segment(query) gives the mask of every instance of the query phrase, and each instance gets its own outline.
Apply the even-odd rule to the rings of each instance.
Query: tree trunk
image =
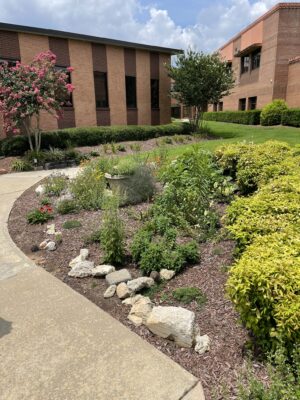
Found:
[[[38,113],[36,116],[36,121],[35,138],[35,149],[37,153],[40,151],[41,145],[41,138],[40,121],[40,116]]]
[[[26,117],[23,121],[22,119],[22,123],[28,138],[30,149],[32,152],[34,149],[31,136],[31,124],[30,117]]]

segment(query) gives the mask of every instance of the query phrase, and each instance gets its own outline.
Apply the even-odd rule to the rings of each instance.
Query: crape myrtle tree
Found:
[[[41,139],[40,116],[41,111],[45,111],[52,115],[57,119],[62,116],[62,110],[69,98],[70,94],[74,89],[73,85],[69,83],[69,78],[68,73],[73,71],[73,67],[68,67],[66,71],[56,68],[56,57],[51,51],[43,52],[36,56],[31,64],[27,65],[17,62],[14,67],[5,62],[0,67],[0,112],[3,118],[3,131],[8,135],[24,133],[28,136],[29,144],[31,150],[40,151],[41,145]]]
[[[218,53],[208,54],[200,53],[190,50],[177,56],[174,65],[167,65],[168,72],[169,76],[174,82],[171,95],[186,106],[194,107],[195,112],[193,117],[190,121],[193,131],[197,131],[202,124],[203,116],[203,112],[207,110],[208,105],[217,102],[224,96],[229,94],[234,85],[234,79],[232,71]]]

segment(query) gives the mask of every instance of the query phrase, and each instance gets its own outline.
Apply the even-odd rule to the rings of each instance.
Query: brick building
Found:
[[[171,55],[180,51],[174,49],[133,43],[59,31],[0,23],[0,62],[5,60],[14,63],[18,60],[24,63],[30,63],[37,54],[43,51],[50,50],[57,56],[57,67],[64,68],[70,65],[76,69],[71,74],[70,79],[75,87],[70,105],[64,108],[64,117],[58,121],[48,114],[43,113],[41,120],[42,129],[49,130],[60,128],[105,125],[124,125],[129,124],[152,125],[169,123],[171,118],[170,111],[170,82],[164,64],[170,62]]]
[[[210,111],[235,110],[243,110],[260,108],[275,99],[285,99],[290,107],[300,107],[300,3],[279,3],[258,19],[239,33],[220,48],[221,55],[227,60],[229,67],[233,69],[236,79],[236,85],[231,94],[225,97],[217,104],[209,107]]]

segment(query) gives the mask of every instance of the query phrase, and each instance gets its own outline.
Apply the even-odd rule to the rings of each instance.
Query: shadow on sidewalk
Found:
[[[0,338],[1,338],[6,335],[7,335],[11,332],[12,328],[12,322],[4,320],[4,319],[0,317]]]

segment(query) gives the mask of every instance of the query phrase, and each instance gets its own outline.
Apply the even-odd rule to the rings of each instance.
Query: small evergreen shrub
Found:
[[[82,226],[81,222],[76,220],[67,220],[69,221],[65,221],[62,226],[63,226],[64,229],[71,229],[78,228]]]
[[[145,274],[149,274],[153,271],[159,271],[162,269],[169,269],[178,272],[182,269],[185,264],[184,258],[180,251],[176,247],[173,249],[168,248],[164,242],[160,241],[161,242],[151,242],[148,246],[146,250],[141,254],[141,258],[139,264],[140,268]]]
[[[199,251],[197,242],[193,240],[193,241],[188,242],[185,244],[180,245],[179,250],[183,257],[187,263],[194,264],[198,262],[199,260]]]
[[[119,203],[118,198],[114,196],[115,197],[111,197],[104,202],[104,213],[101,228],[100,239],[101,247],[104,252],[104,262],[117,265],[122,264],[125,258],[125,234],[123,222],[120,218],[119,213]]]
[[[79,211],[79,207],[76,201],[71,199],[66,199],[59,201],[59,203],[57,205],[57,211],[58,213],[63,215],[73,213],[75,213]]]
[[[281,124],[282,115],[284,111],[288,110],[288,107],[285,101],[281,99],[275,99],[275,100],[268,104],[262,109],[260,117],[260,121],[261,125],[268,126],[277,125]]]
[[[199,306],[201,306],[205,304],[207,300],[206,296],[205,296],[199,288],[193,287],[181,287],[183,288],[178,288],[173,291],[172,295],[176,300],[185,304],[189,304],[193,301],[196,301]]]
[[[203,119],[207,121],[213,121],[233,123],[248,125],[260,125],[260,118],[261,110],[250,110],[248,111],[233,111],[211,112],[205,112],[203,118]]]
[[[285,110],[282,112],[281,123],[283,125],[289,126],[300,127],[300,108],[296,109],[291,109]]]
[[[85,235],[84,241],[85,245],[87,245],[95,243],[100,243],[101,229],[98,229],[96,230],[90,234],[86,236]]]

